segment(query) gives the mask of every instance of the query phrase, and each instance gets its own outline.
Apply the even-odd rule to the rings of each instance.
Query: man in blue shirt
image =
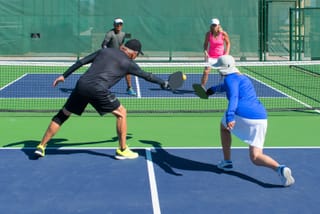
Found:
[[[224,160],[220,161],[217,168],[228,171],[233,169],[233,164],[231,158],[231,133],[249,145],[250,159],[255,165],[267,167],[277,171],[282,181],[284,186],[291,186],[295,181],[291,174],[291,169],[284,165],[281,165],[271,157],[263,153],[264,142],[267,129],[267,113],[265,108],[257,97],[254,87],[249,78],[245,75],[240,73],[236,67],[234,58],[229,55],[224,55],[219,58],[217,62],[211,66],[216,69],[223,76],[224,80],[222,84],[212,87],[207,90],[207,94],[211,95],[218,92],[225,92],[228,100],[228,106],[221,121],[220,129],[222,149],[223,149]]]

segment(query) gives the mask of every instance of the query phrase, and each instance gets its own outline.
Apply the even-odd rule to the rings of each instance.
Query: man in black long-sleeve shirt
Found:
[[[83,65],[91,63],[91,65],[85,73],[80,78],[77,82],[75,88],[66,102],[63,108],[53,117],[51,122],[35,152],[39,157],[45,157],[45,149],[48,142],[59,130],[61,126],[69,117],[73,113],[78,115],[82,114],[89,102],[101,116],[110,112],[117,118],[116,123],[116,127],[119,140],[119,147],[116,151],[116,159],[132,159],[138,157],[138,153],[131,151],[126,144],[127,126],[127,113],[125,107],[121,105],[118,99],[111,93],[109,89],[122,79],[127,74],[131,74],[142,78],[150,82],[157,83],[163,88],[169,88],[168,82],[161,79],[150,73],[144,71],[133,61],[141,52],[141,44],[137,39],[132,39],[118,49],[102,49],[79,60],[53,82],[53,86],[65,81],[67,77]]]

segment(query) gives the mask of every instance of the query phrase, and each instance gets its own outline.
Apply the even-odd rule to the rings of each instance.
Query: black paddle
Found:
[[[196,95],[202,99],[208,99],[208,95],[207,95],[205,87],[204,89],[201,84],[194,84],[192,85]]]

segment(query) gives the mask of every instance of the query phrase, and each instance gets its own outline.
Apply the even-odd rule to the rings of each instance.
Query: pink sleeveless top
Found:
[[[224,43],[223,34],[220,32],[216,38],[210,32],[209,41],[209,49],[208,54],[210,58],[218,58],[224,54]]]

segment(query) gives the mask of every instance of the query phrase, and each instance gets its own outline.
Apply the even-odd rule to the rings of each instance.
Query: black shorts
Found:
[[[113,111],[119,108],[120,104],[119,100],[109,91],[90,91],[82,92],[76,88],[71,94],[66,102],[64,106],[67,110],[75,114],[80,115],[82,114],[86,107],[89,102],[101,116],[105,114]]]

